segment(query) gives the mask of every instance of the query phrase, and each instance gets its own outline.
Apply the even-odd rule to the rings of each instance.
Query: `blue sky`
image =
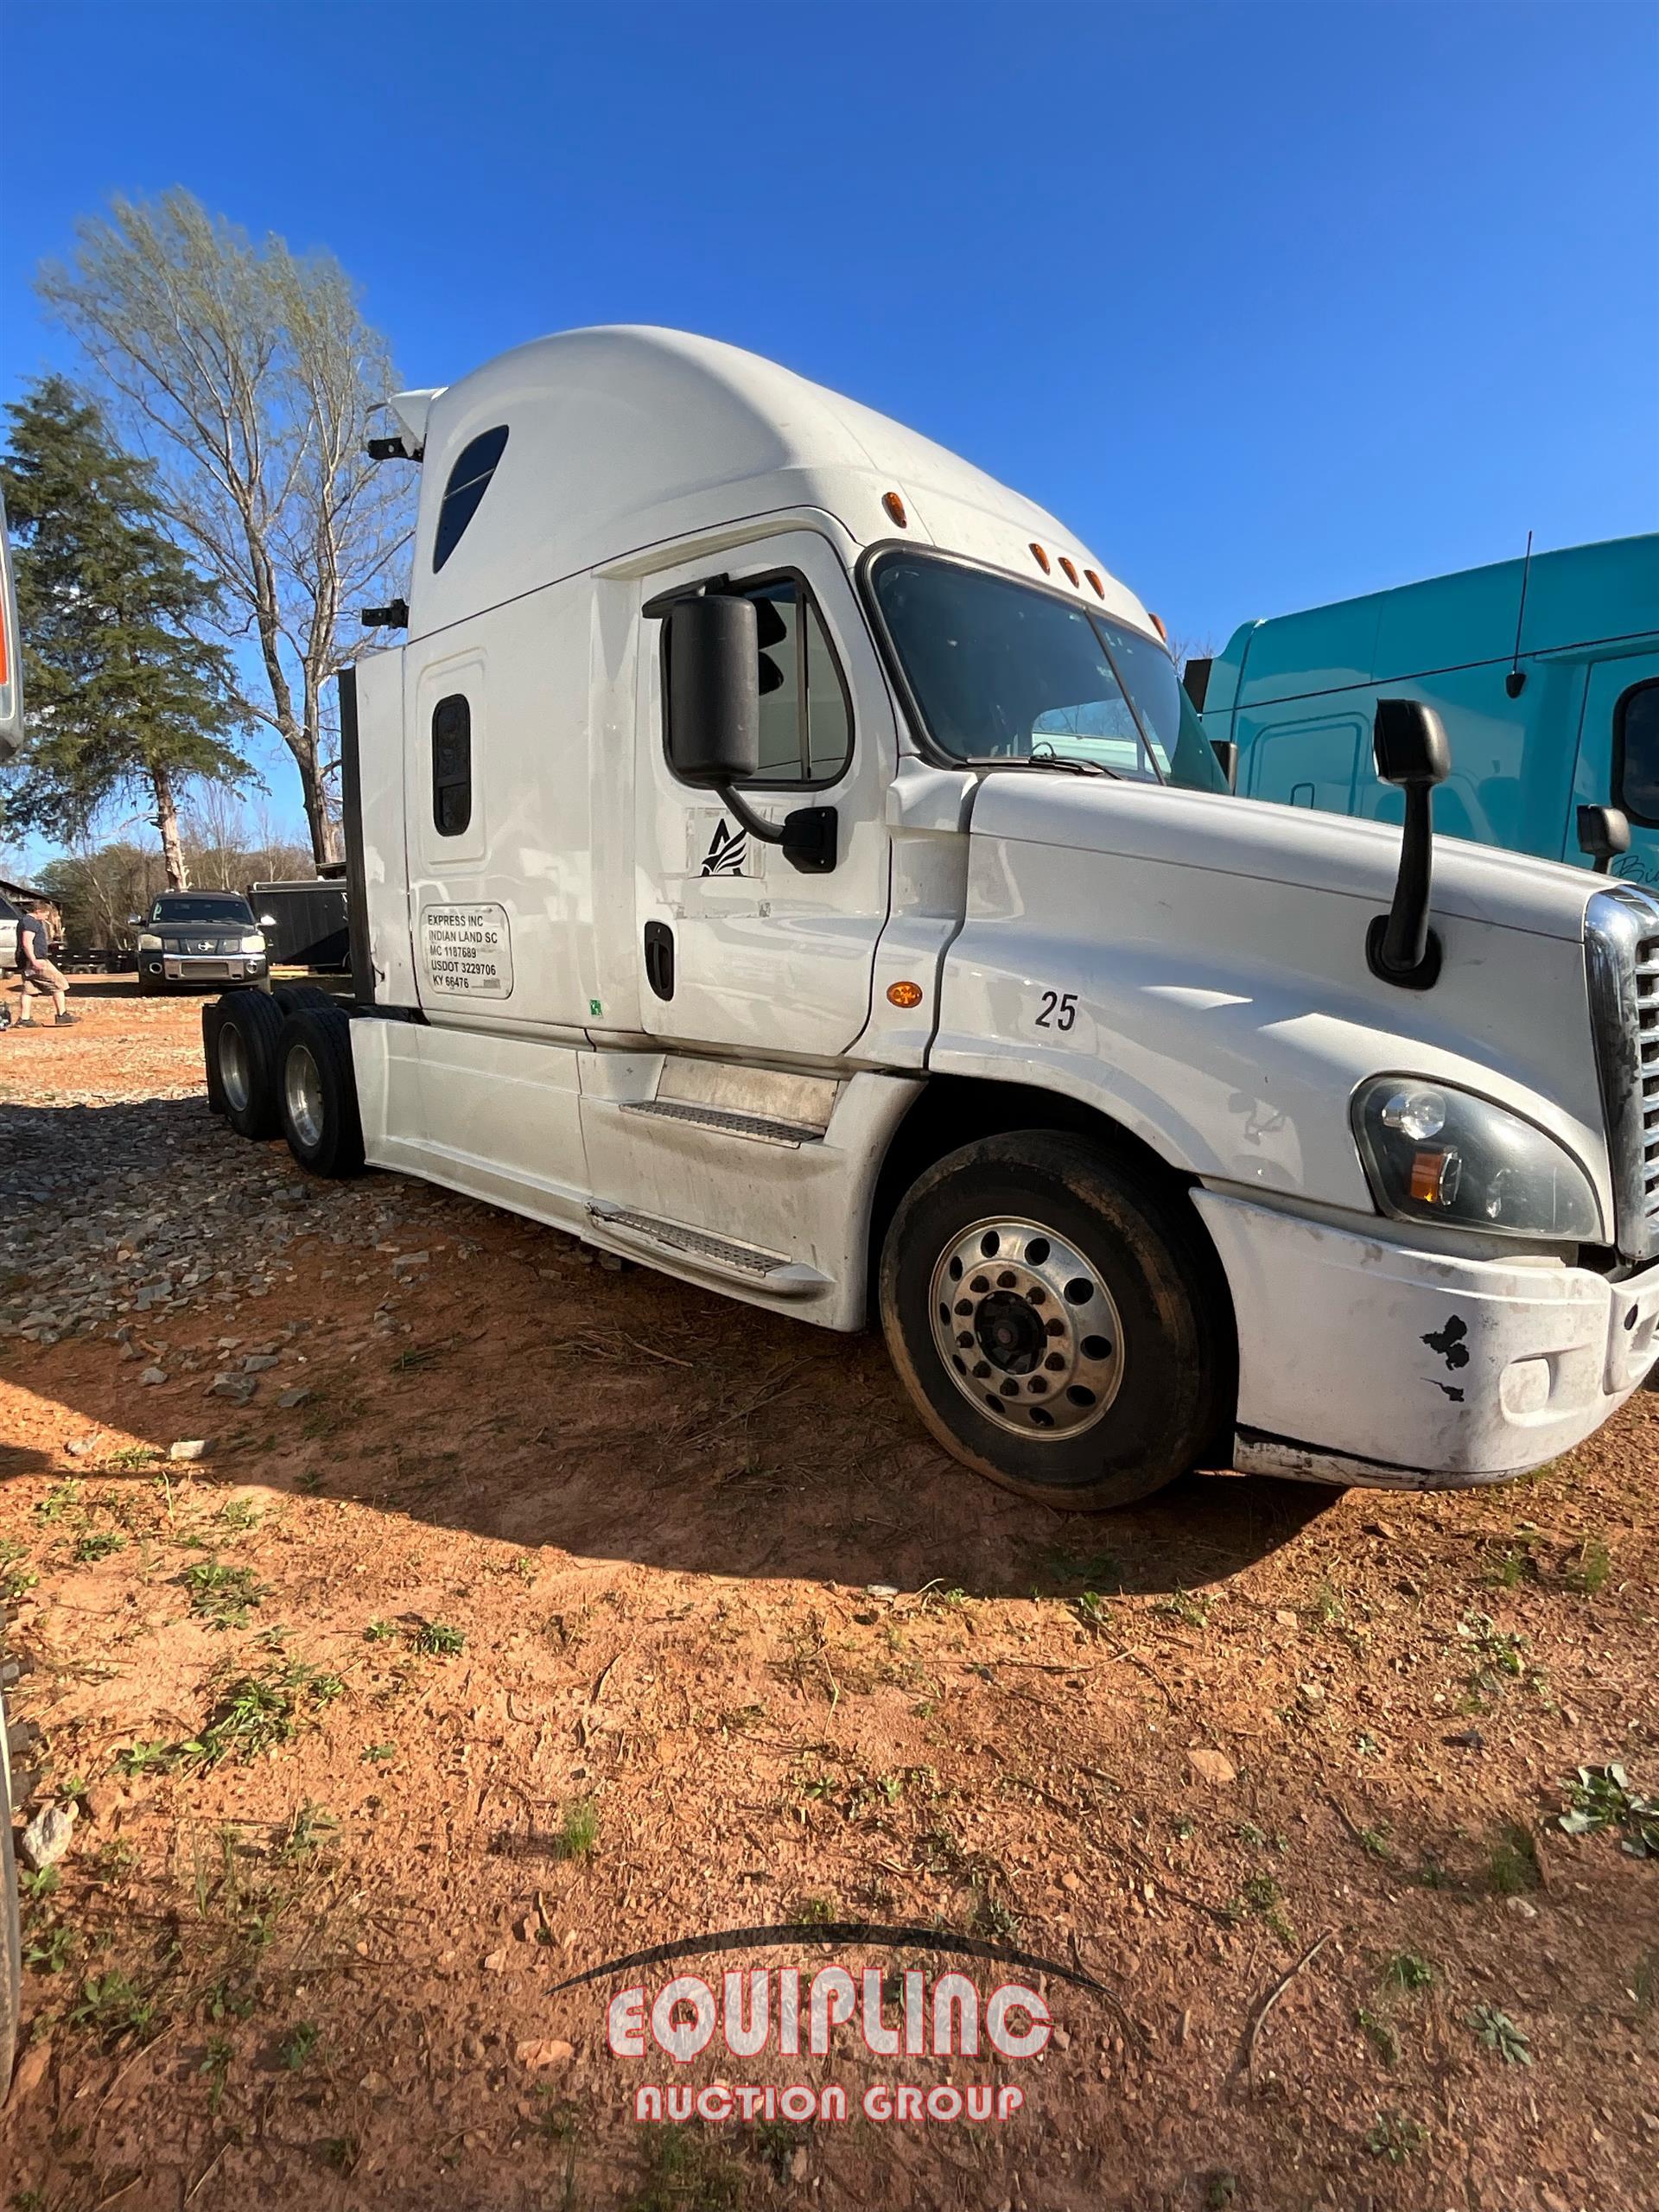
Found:
[[[1095,5],[702,0],[702,4],[203,4],[8,0],[1,94],[7,119],[0,262],[0,398],[73,351],[36,313],[30,273],[112,189],[143,195],[180,182],[249,229],[332,249],[356,277],[410,385],[440,382],[539,331],[610,320],[677,324],[753,347],[918,426],[1056,511],[1183,634],[1223,639],[1237,620],[1517,552],[1653,527],[1659,512],[1659,200],[1652,171],[1659,11],[1646,4]]]

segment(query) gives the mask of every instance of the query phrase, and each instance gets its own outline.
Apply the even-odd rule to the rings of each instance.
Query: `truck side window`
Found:
[[[432,564],[434,574],[442,569],[454,550],[481,502],[508,442],[508,427],[500,425],[470,441],[459,455],[449,474],[440,507],[435,537]]]
[[[803,580],[792,575],[767,578],[746,588],[742,594],[756,601],[760,651],[760,768],[755,781],[766,784],[823,784],[835,780],[845,767],[851,747],[851,717],[845,684],[818,612]]]
[[[848,690],[827,632],[804,579],[790,572],[731,588],[734,594],[756,601],[761,683],[759,772],[752,781],[761,785],[823,785],[837,780],[849,760],[852,741],[852,718]]]
[[[1659,678],[1650,678],[1624,692],[1614,709],[1612,801],[1633,821],[1647,826],[1659,826]]]
[[[460,836],[469,826],[472,807],[471,731],[469,702],[463,695],[453,695],[438,701],[432,715],[433,816],[437,832],[442,836]]]

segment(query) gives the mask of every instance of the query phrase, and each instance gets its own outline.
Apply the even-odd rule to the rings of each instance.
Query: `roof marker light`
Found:
[[[1042,571],[1045,575],[1051,573],[1051,563],[1049,556],[1041,544],[1033,541],[1030,545],[1030,550]]]
[[[1075,564],[1068,556],[1061,556],[1059,559],[1059,567],[1074,587],[1079,583],[1078,571]]]
[[[1084,572],[1087,581],[1097,596],[1104,600],[1103,583],[1099,573],[1090,568]]]
[[[907,527],[907,514],[904,500],[896,491],[889,491],[883,495],[882,504],[885,510],[893,523],[901,529]]]
[[[1150,620],[1162,640],[1167,643],[1168,632],[1163,619],[1156,613],[1147,609]]]

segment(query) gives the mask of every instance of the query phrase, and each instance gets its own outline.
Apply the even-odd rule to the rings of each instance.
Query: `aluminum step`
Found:
[[[594,1226],[610,1240],[638,1249],[642,1256],[656,1255],[683,1268],[728,1280],[745,1282],[781,1297],[801,1297],[830,1287],[830,1278],[802,1263],[689,1226],[626,1209],[590,1205],[588,1211]]]
[[[679,1122],[742,1139],[790,1148],[823,1141],[823,1130],[818,1126],[702,1103],[661,1098],[626,1104],[622,1109],[626,1114]]]

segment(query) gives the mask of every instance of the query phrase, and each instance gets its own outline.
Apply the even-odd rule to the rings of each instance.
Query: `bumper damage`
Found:
[[[1239,1395],[1234,1465],[1238,1470],[1327,1483],[1415,1489],[1471,1486],[1521,1474],[1569,1450],[1599,1427],[1643,1380],[1659,1350],[1659,1264],[1620,1282],[1558,1262],[1465,1259],[1394,1243],[1383,1233],[1357,1233],[1203,1189],[1192,1194],[1229,1276],[1239,1335]]]

